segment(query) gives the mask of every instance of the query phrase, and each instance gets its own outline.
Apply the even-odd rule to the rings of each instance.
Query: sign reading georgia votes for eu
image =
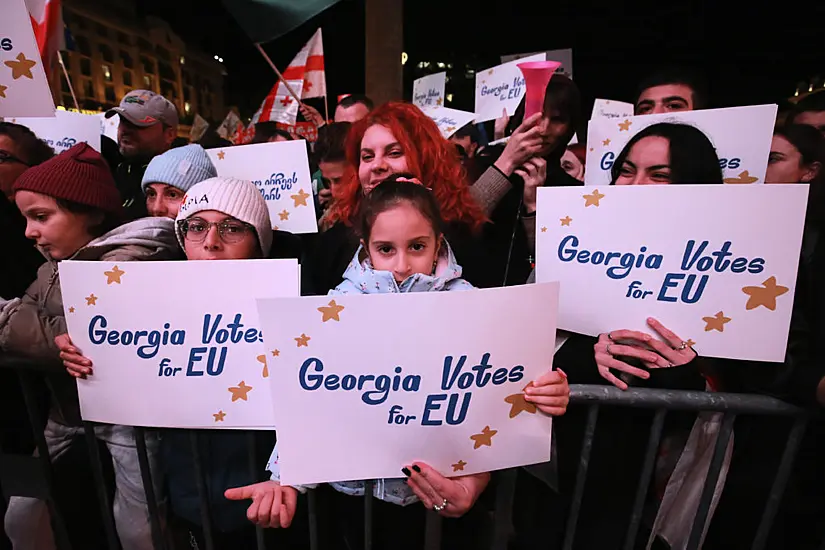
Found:
[[[101,125],[99,116],[61,110],[56,110],[53,117],[23,118],[13,117],[9,121],[26,126],[32,130],[38,137],[54,149],[57,155],[81,142],[85,142],[99,152],[101,148]]]
[[[653,334],[646,321],[652,316],[689,344],[702,356],[780,362],[785,358],[808,194],[808,185],[664,185],[540,188],[538,198],[536,242],[537,254],[537,281],[560,281],[559,328],[592,336],[620,329],[638,330]]]
[[[72,341],[93,363],[93,375],[77,382],[82,418],[91,421],[149,427],[273,429],[274,425],[271,393],[267,386],[272,358],[265,353],[255,297],[299,296],[299,270],[296,260],[228,260],[218,261],[108,262],[62,261],[59,265],[64,311]]]
[[[233,177],[252,181],[261,193],[267,203],[273,228],[297,234],[317,232],[317,225],[312,184],[309,170],[306,143],[303,139],[291,141],[263,143],[211,149],[206,150],[220,176]]]
[[[445,99],[446,71],[434,74],[428,75],[415,80],[413,84],[413,104],[421,108],[428,108],[443,107]]]
[[[400,469],[413,461],[423,461],[449,477],[549,461],[550,455],[551,418],[524,399],[523,389],[552,368],[558,284],[548,284],[483,290],[308,297],[293,299],[260,299],[258,305],[267,351],[272,358],[269,378],[277,422],[281,482],[291,485],[335,481],[400,477]]]
[[[541,53],[535,55],[508,62],[476,73],[475,108],[476,122],[483,122],[501,117],[505,108],[509,116],[513,115],[526,91],[525,80],[521,71],[517,65],[526,62],[546,60],[546,53]]]

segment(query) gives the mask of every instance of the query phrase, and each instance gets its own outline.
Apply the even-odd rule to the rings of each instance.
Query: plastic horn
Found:
[[[542,111],[543,107],[544,98],[547,86],[556,70],[561,66],[561,63],[554,61],[534,61],[517,64],[517,66],[521,71],[524,76],[526,88],[524,120],[536,113]]]

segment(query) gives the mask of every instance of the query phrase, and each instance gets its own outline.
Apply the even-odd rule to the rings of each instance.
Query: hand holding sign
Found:
[[[412,465],[410,469],[405,467],[402,471],[408,478],[408,484],[425,507],[436,511],[444,517],[459,518],[470,510],[486,487],[489,482],[490,476],[488,472],[454,478],[447,478],[425,463],[417,462]]]
[[[543,149],[543,140],[539,125],[542,117],[542,113],[536,113],[524,121],[511,136],[501,155],[494,164],[504,175],[508,176],[529,159],[538,154]]]
[[[247,517],[249,521],[263,528],[286,528],[290,526],[294,517],[297,505],[297,490],[288,486],[281,486],[279,482],[270,480],[237,488],[226,489],[224,496],[229,500],[253,500],[247,511]]]

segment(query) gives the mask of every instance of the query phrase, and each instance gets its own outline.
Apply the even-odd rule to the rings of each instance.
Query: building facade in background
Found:
[[[177,106],[182,125],[190,125],[196,113],[209,120],[219,122],[227,112],[224,99],[224,78],[226,74],[224,66],[212,57],[184,43],[163,20],[152,17],[138,18],[135,0],[64,0],[63,17],[70,35],[67,39],[68,52],[63,52],[63,58],[81,109],[96,111],[116,106],[124,95],[134,89],[147,89],[163,95]],[[57,104],[72,108],[74,103],[68,84],[59,65],[55,64],[50,80],[54,97]]]

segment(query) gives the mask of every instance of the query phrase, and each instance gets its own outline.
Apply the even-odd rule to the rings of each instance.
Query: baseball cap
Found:
[[[124,96],[119,106],[106,111],[105,117],[110,118],[116,114],[126,118],[128,122],[140,127],[148,127],[160,122],[170,126],[178,126],[178,114],[175,106],[163,96],[147,90],[133,90]]]

